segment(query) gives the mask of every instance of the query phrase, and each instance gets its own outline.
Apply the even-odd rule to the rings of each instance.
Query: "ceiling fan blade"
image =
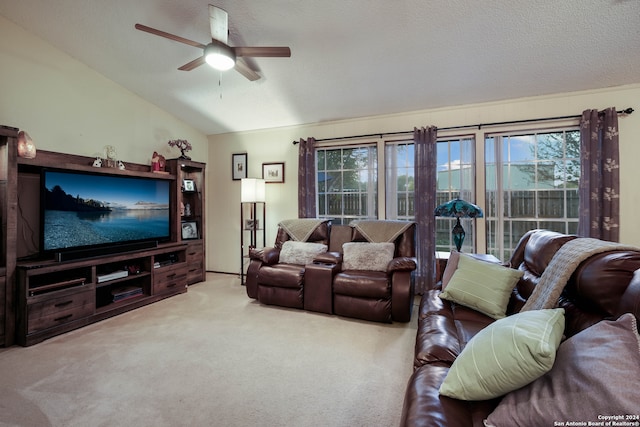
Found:
[[[259,74],[249,67],[249,65],[241,58],[237,58],[235,65],[235,70],[251,81],[255,81],[261,78]]]
[[[205,63],[205,60],[204,56],[200,56],[202,57],[197,58],[182,66],[178,68],[178,70],[185,71],[190,71],[201,65]]]
[[[228,13],[224,10],[218,7],[209,4],[209,10],[210,26],[212,39],[219,41],[225,44],[229,43],[228,42]]]
[[[205,45],[182,37],[175,35],[153,28],[138,23],[134,25],[136,29],[166,38],[195,47],[203,49],[206,47]]]
[[[237,57],[291,57],[291,52],[289,47],[232,47]]]

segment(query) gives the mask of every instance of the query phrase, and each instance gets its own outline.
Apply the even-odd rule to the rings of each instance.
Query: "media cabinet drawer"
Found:
[[[71,321],[92,315],[95,309],[95,294],[93,289],[92,289],[59,298],[54,298],[44,301],[28,305],[28,333],[32,333],[36,331],[59,325]]]
[[[203,273],[203,261],[201,260],[196,262],[192,262],[188,264],[188,275],[187,280],[189,284],[196,283],[204,280]]]
[[[186,254],[187,262],[190,262],[194,260],[201,259],[203,256],[204,251],[203,244],[201,243],[192,243],[188,245],[188,246]]]
[[[154,282],[153,286],[154,294],[159,294],[169,292],[183,292],[186,290],[187,282],[187,267],[184,263],[180,266],[175,266],[165,271],[156,271],[154,275]]]

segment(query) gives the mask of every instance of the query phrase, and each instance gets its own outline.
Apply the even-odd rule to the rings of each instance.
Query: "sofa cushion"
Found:
[[[624,314],[616,321],[602,321],[568,339],[559,347],[555,364],[549,372],[527,386],[508,394],[488,418],[487,425],[494,426],[512,425],[547,426],[551,420],[578,420],[586,423],[606,421],[600,416],[633,414],[637,416],[640,399],[640,390],[637,386],[637,381],[640,376],[640,338],[638,334],[636,320],[632,314]],[[637,422],[639,419],[623,419],[621,421]]]
[[[497,404],[496,400],[465,402],[440,395],[438,389],[449,370],[449,366],[441,363],[430,363],[417,368],[410,378],[406,389],[400,426],[407,427],[444,427],[481,426],[484,419],[490,414]]]
[[[565,243],[576,238],[578,236],[571,235],[567,235],[551,231],[544,230],[540,230],[531,235],[525,246],[524,255],[524,260],[525,268],[530,271],[536,276],[541,276],[555,254]]]
[[[315,243],[292,241],[287,241],[283,243],[280,253],[279,262],[281,263],[302,265],[311,264],[316,256],[327,251],[327,245]]]
[[[528,384],[550,370],[554,363],[556,352],[561,340],[564,328],[564,309],[548,309],[530,311],[516,314],[496,321],[475,335],[452,364],[451,368],[440,389],[442,395],[463,400],[483,400],[495,398]]]
[[[388,299],[391,294],[389,283],[386,275],[375,271],[363,271],[352,270],[341,272],[335,276],[333,284],[333,294],[348,295],[356,297],[376,299]]]
[[[259,270],[257,282],[261,285],[266,285],[275,287],[290,288],[301,288],[303,281],[305,269],[304,266],[293,264],[287,264],[282,263],[271,266],[265,265]]]
[[[394,258],[395,245],[392,243],[377,243],[355,242],[351,242],[343,244],[343,270],[355,270],[382,271],[386,272],[388,264]]]
[[[460,254],[457,268],[447,286],[440,295],[440,297],[474,309],[495,319],[504,318],[510,296],[515,285],[523,273],[517,270],[475,259],[465,254]]]
[[[442,276],[442,289],[444,290],[450,281],[453,275],[457,269],[460,255],[460,253],[456,251],[452,251],[449,255],[445,269]]]

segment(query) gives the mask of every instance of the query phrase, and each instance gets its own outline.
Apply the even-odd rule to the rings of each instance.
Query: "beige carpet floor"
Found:
[[[192,285],[186,293],[51,339],[27,348],[16,346],[0,350],[0,426],[172,426],[395,426],[399,424],[405,386],[412,371],[412,357],[416,331],[416,307],[410,323],[380,324],[309,312],[261,305],[249,299],[236,276],[209,273],[206,282]]]

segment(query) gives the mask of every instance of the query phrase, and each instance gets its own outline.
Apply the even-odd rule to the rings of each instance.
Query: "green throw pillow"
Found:
[[[505,318],[506,311],[510,296],[517,282],[524,272],[499,265],[479,260],[464,254],[459,255],[458,266],[446,287],[440,295],[441,298],[472,308],[495,319]]]
[[[439,390],[442,395],[463,400],[485,400],[497,397],[525,386],[543,375],[553,367],[557,350],[563,335],[565,323],[564,308],[524,311],[523,312],[498,320],[476,334],[468,343],[452,365]]]

